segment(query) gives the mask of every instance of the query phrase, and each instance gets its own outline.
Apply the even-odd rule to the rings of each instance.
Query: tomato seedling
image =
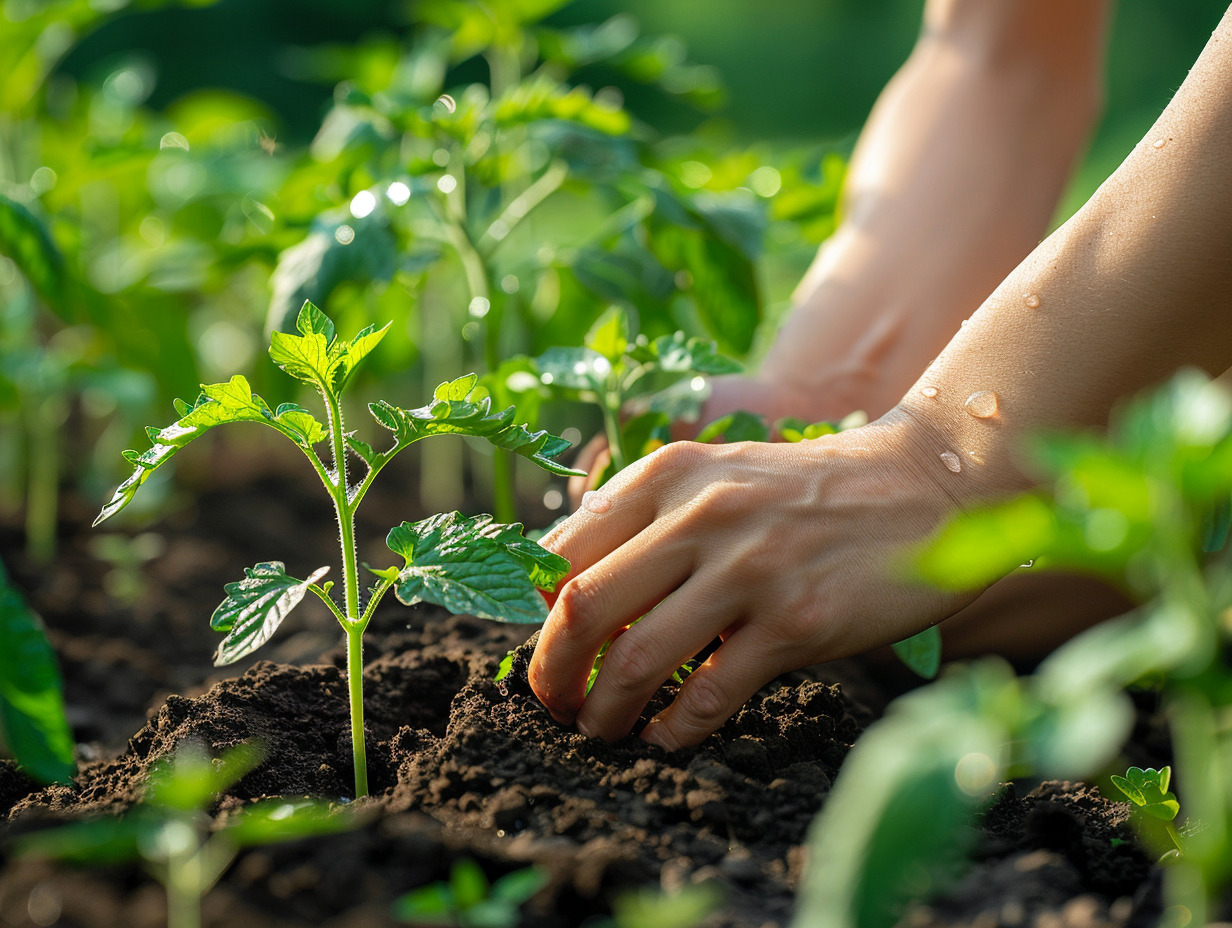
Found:
[[[393,905],[393,914],[400,920],[423,926],[441,926],[445,928],[512,928],[521,923],[520,907],[548,884],[548,875],[537,867],[528,867],[511,872],[491,882],[478,864],[470,858],[460,858],[453,864],[448,881],[439,881],[409,892],[398,898]]]
[[[354,515],[379,472],[400,452],[421,439],[439,435],[465,435],[485,439],[497,448],[516,453],[557,475],[581,474],[554,461],[571,443],[545,431],[532,432],[514,420],[514,409],[492,412],[490,398],[473,396],[478,379],[473,373],[439,385],[430,404],[409,410],[381,401],[368,404],[373,418],[393,435],[392,444],[381,452],[346,430],[340,399],[351,374],[389,329],[369,326],[349,341],[337,338],[334,323],[311,302],[305,302],[297,320],[298,334],[273,332],[269,353],[279,368],[319,392],[327,413],[324,424],[303,407],[288,402],[272,410],[239,374],[226,383],[203,385],[196,403],[175,402],[180,419],[164,429],[147,429],[153,447],[144,452],[128,451],[125,456],[136,468],[100,512],[95,526],[124,508],[154,470],[211,427],[232,422],[261,422],[286,436],[305,454],[333,502],[340,535],[344,592],[341,606],[330,595],[333,583],[319,583],[329,568],[320,567],[303,580],[287,575],[283,562],[267,561],[245,569],[245,579],[225,586],[226,597],[211,616],[211,627],[225,635],[214,657],[218,667],[237,661],[263,645],[306,593],[313,592],[330,610],[346,633],[348,682],[357,798],[368,794],[362,696],[362,636],[378,604],[390,589],[407,606],[423,601],[490,619],[527,623],[544,621],[548,610],[538,590],[552,590],[568,570],[569,562],[523,537],[521,524],[498,524],[489,515],[465,516],[453,511],[392,528],[386,542],[403,564],[370,571],[378,578],[365,603],[360,598]],[[348,455],[356,457],[365,469],[355,480],[348,476]],[[314,449],[328,441],[331,462],[327,465]]]
[[[1130,766],[1124,776],[1112,775],[1111,780],[1118,790],[1126,796],[1141,816],[1161,821],[1175,848],[1164,857],[1176,856],[1183,853],[1180,836],[1173,822],[1179,813],[1179,803],[1175,794],[1169,791],[1171,767],[1165,766],[1159,769]]]

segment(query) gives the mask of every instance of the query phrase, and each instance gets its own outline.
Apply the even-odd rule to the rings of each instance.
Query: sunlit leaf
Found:
[[[245,568],[246,579],[225,585],[226,597],[211,616],[211,629],[227,634],[215,653],[215,666],[223,666],[237,661],[263,645],[273,634],[286,616],[302,599],[309,588],[328,572],[328,566],[317,569],[306,581],[287,576],[283,562],[261,562],[252,568]]]
[[[491,412],[491,397],[485,396],[476,400],[474,392],[478,382],[477,375],[469,374],[438,386],[434,392],[434,401],[426,406],[408,411],[381,400],[368,406],[377,422],[395,434],[395,451],[428,436],[452,434],[484,438],[494,446],[523,456],[551,473],[564,476],[582,474],[553,460],[571,446],[566,440],[543,430],[533,432],[515,421],[515,409],[511,407],[496,413]]]
[[[293,404],[282,404],[275,412],[252,390],[243,375],[236,375],[227,382],[201,386],[201,393],[191,408],[181,401],[176,410],[189,409],[175,423],[162,429],[147,428],[153,446],[144,452],[126,451],[124,457],[137,466],[132,475],[120,485],[92,524],[97,525],[126,507],[152,472],[170,459],[181,449],[214,426],[234,422],[260,422],[275,428],[302,447],[308,448],[325,437],[324,427],[307,410]]]
[[[339,394],[358,365],[381,340],[389,329],[389,323],[379,329],[374,326],[368,326],[349,342],[335,337],[335,327],[332,321],[310,301],[306,301],[300,311],[296,325],[301,334],[296,335],[275,331],[271,333],[270,356],[279,367],[300,381],[315,387],[324,394],[335,396]]]
[[[41,620],[28,606],[21,594],[10,582],[0,562],[0,672],[0,741],[28,774],[42,782],[67,782],[76,772],[73,756],[74,740],[65,715],[61,678],[55,654],[47,640]]]
[[[497,524],[488,516],[464,517],[453,511],[414,523],[404,523],[390,531],[386,544],[404,559],[406,565],[398,571],[394,594],[407,606],[422,601],[437,603],[455,613],[465,613],[502,621],[529,623],[543,621],[547,614],[546,603],[538,589],[551,589],[567,574],[569,562],[521,536],[522,526]]]
[[[972,590],[988,585],[1023,564],[1037,558],[1048,549],[1056,536],[1056,521],[1049,504],[1037,496],[1026,496],[988,509],[960,514],[943,527],[927,544],[915,561],[916,574],[920,579],[946,590]]]
[[[584,341],[584,346],[604,357],[611,365],[615,365],[621,361],[628,344],[629,329],[627,316],[623,310],[618,307],[611,307],[597,320],[588,333]]]
[[[721,417],[708,424],[696,436],[697,441],[706,443],[713,442],[720,438],[727,442],[753,441],[758,442],[768,441],[770,437],[769,427],[763,416],[742,410],[737,411]]]

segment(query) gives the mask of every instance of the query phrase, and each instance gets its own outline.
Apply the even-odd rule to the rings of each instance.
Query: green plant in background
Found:
[[[612,307],[589,329],[581,348],[553,347],[533,360],[540,380],[552,397],[593,404],[601,411],[611,459],[612,474],[670,440],[669,424],[686,412],[695,416],[705,395],[705,376],[738,372],[742,366],[719,353],[714,342],[699,338],[687,338],[682,331],[650,340],[643,334],[631,339],[627,315],[619,307]],[[629,413],[640,400],[645,408],[622,420],[622,413]]]
[[[124,816],[84,821],[24,836],[11,843],[15,856],[61,860],[83,864],[105,864],[139,859],[166,891],[169,928],[200,928],[202,899],[244,848],[345,830],[353,826],[353,817],[313,800],[274,799],[254,803],[229,816],[222,825],[214,828],[205,812],[221,793],[260,763],[261,750],[244,743],[215,760],[198,747],[181,747],[172,758],[159,761],[151,768],[143,801]]]
[[[1131,765],[1123,776],[1111,775],[1111,782],[1133,805],[1141,818],[1152,819],[1163,824],[1174,848],[1164,857],[1174,856],[1183,853],[1181,837],[1173,823],[1181,810],[1175,794],[1168,790],[1171,778],[1171,766],[1165,766],[1161,769],[1149,768],[1143,769]]]
[[[520,907],[548,884],[548,876],[536,867],[519,868],[491,882],[480,866],[472,859],[463,857],[454,862],[448,880],[430,884],[405,894],[392,903],[395,918],[418,925],[447,926],[451,928],[512,928],[521,923]]]
[[[308,235],[280,253],[266,327],[289,328],[302,300],[333,298],[343,318],[368,321],[375,309],[420,328],[419,354],[427,383],[474,362],[490,375],[517,353],[535,355],[554,345],[577,345],[605,307],[614,302],[637,309],[641,331],[652,340],[682,328],[717,341],[724,351],[746,354],[764,313],[755,260],[759,255],[769,199],[789,185],[775,220],[794,229],[833,216],[842,172],[829,162],[821,181],[768,167],[757,157],[730,158],[710,169],[696,140],[688,151],[660,154],[611,88],[593,92],[574,81],[579,69],[601,67],[662,85],[682,98],[705,103],[718,98],[713,72],[686,63],[677,44],[643,39],[627,15],[593,26],[559,29],[541,23],[565,1],[476,3],[436,0],[415,7],[423,23],[411,48],[382,42],[362,48],[336,75],[347,78],[311,149],[285,186],[279,225]],[[433,449],[423,462],[424,501],[459,495],[460,449]],[[515,517],[510,457],[497,451],[492,470],[495,513],[504,520]],[[486,63],[489,80],[460,86],[450,83],[455,68],[478,59]],[[422,296],[416,320],[394,305],[403,288]],[[313,200],[288,195],[311,185],[326,195]],[[423,310],[439,302],[461,308],[461,315]]]
[[[54,652],[47,640],[43,624],[8,578],[4,565],[0,562],[0,639],[4,642],[0,649],[0,747],[6,750],[30,776],[45,782],[66,782],[75,774],[74,741],[65,714],[61,677]]]
[[[1205,826],[1184,839],[1184,854],[1164,871],[1168,901],[1201,925],[1232,874],[1232,780],[1231,675],[1222,656],[1232,632],[1232,555],[1224,545],[1232,482],[1232,400],[1221,386],[1195,371],[1183,371],[1164,388],[1131,403],[1116,416],[1108,436],[1050,436],[1036,442],[1036,457],[1052,478],[1051,489],[959,517],[941,531],[917,559],[919,574],[946,589],[971,589],[987,584],[1025,562],[1094,572],[1119,584],[1143,603],[1131,613],[1092,628],[1056,651],[1030,677],[1016,678],[1004,663],[990,660],[955,669],[938,682],[898,700],[852,751],[810,838],[812,853],[795,925],[892,925],[905,902],[930,886],[934,891],[959,864],[942,852],[1006,774],[1072,778],[1095,775],[1111,762],[1132,724],[1133,710],[1122,690],[1148,678],[1158,686],[1175,747],[1175,764],[1187,811]],[[1144,776],[1142,798],[1163,813],[1171,809],[1164,778]]]
[[[546,605],[538,589],[552,589],[568,570],[568,562],[523,537],[521,524],[499,524],[486,515],[466,517],[454,511],[392,528],[386,543],[405,563],[371,572],[379,579],[362,603],[354,526],[356,512],[377,475],[398,453],[423,438],[439,435],[470,435],[525,457],[555,475],[576,474],[554,460],[570,443],[543,431],[533,433],[514,420],[514,409],[492,412],[490,399],[472,396],[478,379],[472,374],[439,385],[432,403],[417,409],[404,409],[382,400],[368,405],[374,420],[393,434],[392,446],[379,452],[346,429],[340,399],[353,372],[389,329],[368,327],[349,341],[337,337],[334,323],[312,303],[305,303],[297,320],[298,335],[273,332],[269,352],[278,367],[318,392],[328,413],[324,425],[305,408],[288,403],[273,409],[254,393],[245,378],[237,374],[229,382],[206,385],[193,405],[177,400],[178,421],[163,429],[149,428],[150,450],[125,452],[135,469],[103,508],[95,525],[124,509],[152,473],[178,451],[216,425],[243,421],[263,423],[287,437],[306,455],[333,503],[340,534],[344,596],[341,607],[330,595],[333,582],[319,583],[329,567],[317,569],[304,581],[288,575],[282,562],[264,562],[245,570],[246,578],[226,586],[227,596],[211,617],[211,627],[225,635],[214,658],[217,665],[233,663],[261,646],[308,591],[327,605],[346,633],[348,679],[357,798],[368,793],[362,702],[363,634],[383,596],[390,590],[407,606],[426,600],[451,610],[504,621],[537,622],[546,618]],[[349,475],[348,456],[354,456],[366,469],[355,479]],[[330,465],[319,457],[314,446],[328,442]]]

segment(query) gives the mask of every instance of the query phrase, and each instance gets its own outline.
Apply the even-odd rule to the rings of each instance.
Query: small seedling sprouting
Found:
[[[492,412],[490,397],[476,398],[474,373],[440,385],[428,406],[408,410],[381,400],[368,405],[375,422],[392,433],[392,444],[381,452],[346,429],[340,399],[351,375],[389,330],[369,326],[349,341],[336,337],[334,323],[310,301],[305,303],[297,319],[298,334],[273,333],[269,353],[279,368],[319,392],[326,410],[326,423],[292,402],[271,409],[239,374],[226,383],[206,385],[193,405],[176,401],[179,420],[163,429],[147,429],[153,446],[145,452],[129,451],[124,455],[136,468],[99,514],[96,525],[124,508],[154,470],[214,425],[255,421],[273,428],[292,441],[308,458],[334,505],[341,544],[344,596],[341,606],[331,595],[333,583],[319,583],[329,568],[320,567],[303,580],[287,575],[283,562],[267,561],[245,569],[245,579],[225,586],[226,597],[211,617],[211,627],[225,635],[215,655],[215,665],[231,664],[262,646],[308,591],[322,600],[345,630],[356,797],[368,795],[362,697],[362,636],[378,604],[391,588],[404,605],[428,601],[451,610],[504,621],[531,623],[546,619],[547,609],[539,589],[552,590],[569,569],[567,561],[523,537],[521,524],[498,524],[488,515],[464,516],[454,511],[392,528],[386,542],[403,564],[371,570],[378,580],[363,603],[355,539],[355,513],[378,474],[398,453],[423,438],[441,435],[470,435],[522,456],[556,475],[582,474],[554,461],[570,443],[545,431],[532,432],[514,420],[514,409]],[[348,454],[365,467],[355,480],[348,475]],[[329,465],[317,455],[316,445],[329,442]]]
[[[249,744],[241,744],[214,761],[197,744],[179,750],[172,759],[159,762],[151,769],[144,801],[123,817],[110,817],[81,822],[21,837],[14,844],[15,855],[89,864],[139,860],[167,891],[168,928],[199,928],[201,900],[243,848],[347,829],[352,826],[351,816],[331,810],[326,804],[310,800],[266,800],[249,806],[230,817],[224,826],[212,831],[205,810],[221,792],[261,762],[261,751]]]
[[[1174,847],[1164,857],[1180,856],[1183,852],[1181,838],[1173,822],[1179,814],[1179,803],[1175,794],[1169,791],[1171,767],[1165,766],[1159,769],[1130,766],[1123,777],[1112,774],[1111,781],[1130,801],[1141,816],[1161,821]]]
[[[520,907],[548,884],[548,877],[541,869],[529,867],[511,872],[491,882],[482,869],[474,860],[464,857],[453,863],[448,881],[439,881],[409,892],[395,901],[393,907],[394,916],[417,925],[446,926],[450,928],[512,928],[521,923]]]

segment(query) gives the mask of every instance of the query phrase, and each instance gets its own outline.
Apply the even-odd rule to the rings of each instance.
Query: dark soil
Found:
[[[863,667],[850,661],[791,674],[764,688],[725,728],[698,747],[668,754],[633,737],[608,746],[553,723],[524,682],[528,629],[393,605],[379,611],[367,638],[366,725],[372,798],[361,803],[358,829],[244,852],[205,901],[205,925],[391,925],[390,903],[405,891],[445,877],[460,856],[479,861],[491,878],[533,864],[550,874],[550,884],[523,909],[525,926],[575,926],[608,912],[614,895],[632,888],[716,884],[725,902],[705,924],[754,928],[787,924],[804,857],[802,841],[848,750],[888,697]],[[86,507],[67,506],[62,558],[44,574],[22,561],[18,532],[0,527],[0,553],[45,619],[62,662],[82,770],[73,785],[38,789],[7,763],[0,763],[0,815],[10,836],[81,816],[122,813],[139,801],[150,765],[192,742],[217,753],[244,740],[260,742],[266,760],[222,795],[211,813],[221,819],[252,799],[309,795],[341,803],[353,790],[345,678],[338,630],[319,603],[305,603],[249,666],[216,671],[208,660],[216,641],[207,621],[225,583],[259,560],[282,558],[292,573],[334,561],[332,527],[312,489],[270,475],[224,493],[203,492],[196,504],[148,530],[162,539],[162,553],[146,566],[141,594],[127,602],[115,598],[117,568],[94,557]],[[1006,789],[983,819],[975,864],[955,886],[904,917],[908,925],[1099,926],[1153,924],[1160,911],[1158,876],[1127,827],[1127,809],[1083,784],[1046,783],[1034,789]],[[166,920],[162,890],[136,863],[84,869],[6,857],[0,843],[0,926],[155,926]],[[390,523],[419,517],[392,500],[371,505]],[[517,646],[514,670],[502,685],[492,681],[500,657]]]

